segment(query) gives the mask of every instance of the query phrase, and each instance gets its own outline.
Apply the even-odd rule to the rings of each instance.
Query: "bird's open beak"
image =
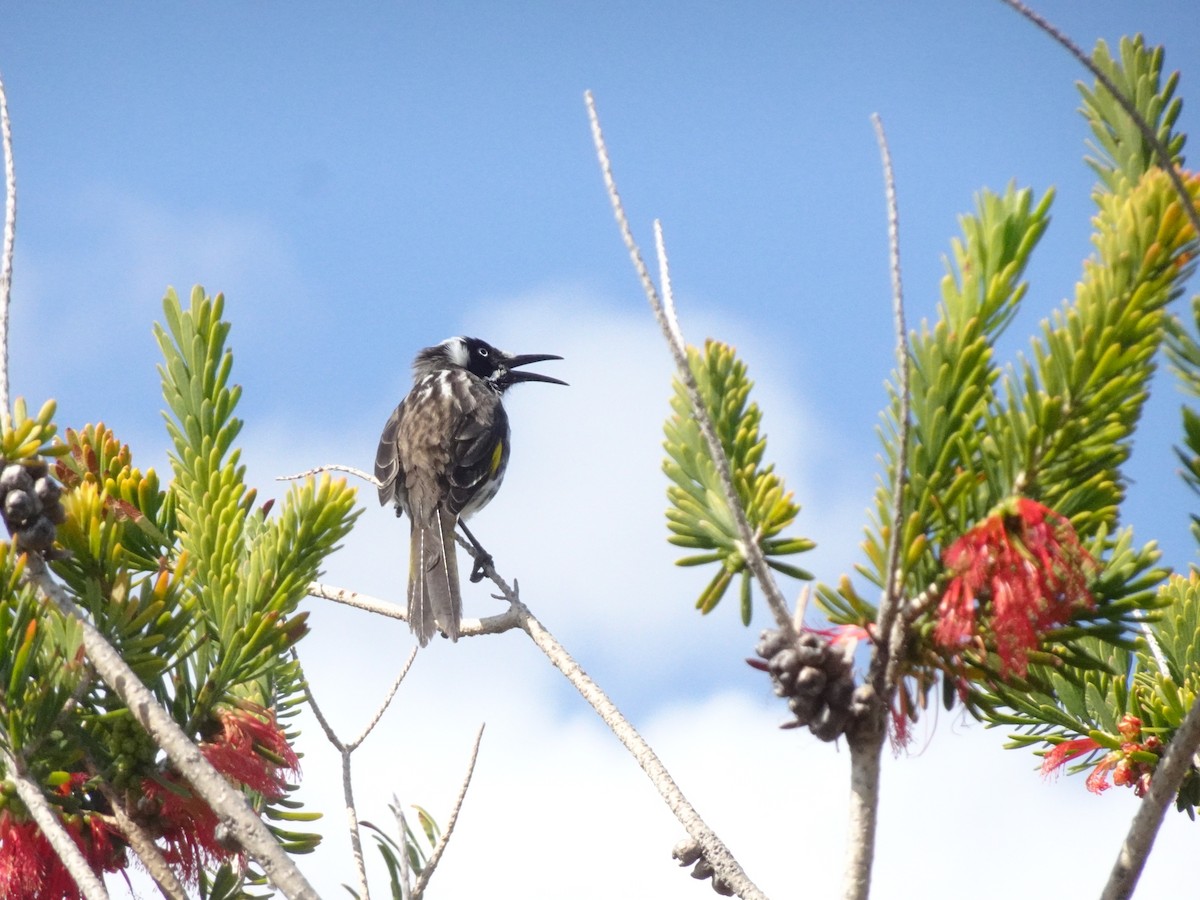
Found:
[[[506,361],[506,367],[510,370],[507,374],[507,381],[511,384],[523,382],[540,382],[567,385],[567,383],[552,377],[530,372],[511,371],[519,367],[538,362],[550,360],[562,360],[561,356],[545,354],[510,355]]]

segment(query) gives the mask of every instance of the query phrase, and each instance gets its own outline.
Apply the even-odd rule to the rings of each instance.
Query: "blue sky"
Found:
[[[1002,349],[1013,354],[1073,286],[1089,244],[1090,188],[1073,60],[999,2],[464,4],[20,4],[0,16],[0,63],[13,119],[20,201],[11,344],[13,393],[58,399],[63,426],[104,419],[147,465],[166,461],[151,327],[166,285],[226,292],[252,479],[270,491],[273,476],[329,462],[368,466],[381,424],[406,389],[416,349],[462,332],[516,351],[562,353],[555,370],[572,388],[526,387],[511,398],[515,445],[507,486],[474,529],[535,610],[643,727],[670,746],[689,793],[706,794],[770,893],[796,893],[795,846],[811,841],[814,859],[840,854],[840,839],[770,827],[762,791],[810,798],[828,782],[836,823],[845,755],[770,728],[783,713],[741,661],[753,640],[725,606],[703,621],[690,610],[703,575],[673,569],[661,521],[660,430],[670,366],[613,225],[592,149],[581,95],[594,91],[633,228],[648,247],[652,218],[663,219],[685,334],[733,340],[756,377],[772,454],[804,508],[797,527],[822,545],[805,563],[828,581],[852,564],[877,471],[874,429],[892,356],[882,176],[868,116],[880,113],[890,136],[898,182],[909,321],[933,314],[948,241],[977,189],[1017,184],[1058,191],[1051,226],[1030,268],[1031,292]],[[528,645],[513,637],[436,646],[423,656],[360,766],[376,819],[392,790],[437,812],[450,798],[477,721],[488,718],[479,792],[471,797],[444,872],[447,895],[471,895],[471,872],[485,864],[523,879],[525,897],[606,896],[616,881],[582,877],[560,833],[595,834],[647,887],[632,896],[695,897],[705,891],[671,870],[666,854],[678,836],[640,775]],[[1088,820],[1077,851],[1101,860],[1082,890],[1069,848],[1029,846],[1027,870],[1070,896],[1096,892],[1133,798],[1086,796],[1078,779],[1044,786],[1026,755],[998,751],[999,736],[943,720],[924,754],[893,763],[895,797],[933,798],[945,818],[1007,766],[998,823],[1071,814]],[[316,634],[302,648],[316,690],[356,729],[411,644],[402,626],[312,605]],[[1187,515],[1196,506],[1174,473],[1179,397],[1163,379],[1134,452],[1129,520],[1178,567],[1194,559]],[[1184,130],[1194,132],[1200,35],[1193,2],[1046,2],[1037,7],[1085,47],[1138,31],[1167,46],[1167,68],[1183,67]],[[399,600],[404,576],[404,526],[373,505],[328,572],[329,581]],[[885,816],[878,897],[907,897],[907,832],[899,804]],[[927,875],[928,897],[955,897],[979,855],[963,837]],[[314,873],[330,896],[351,874],[336,826]],[[337,826],[336,776],[315,744],[305,774]],[[1172,885],[1169,835],[1151,876]],[[498,828],[529,866],[526,870],[494,848]],[[791,787],[764,777],[808,760]],[[480,588],[466,599],[469,615],[494,611]],[[999,897],[1019,882],[1000,878],[973,893]]]

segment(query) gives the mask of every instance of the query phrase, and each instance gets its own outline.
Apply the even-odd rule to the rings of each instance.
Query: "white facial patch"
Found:
[[[441,346],[445,348],[448,359],[455,365],[462,368],[466,368],[469,360],[469,353],[465,342],[462,337],[454,337],[442,342]]]

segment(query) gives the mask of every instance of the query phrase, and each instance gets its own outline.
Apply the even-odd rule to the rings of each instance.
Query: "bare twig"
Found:
[[[134,820],[130,817],[121,799],[105,780],[100,779],[98,783],[99,789],[109,803],[113,811],[113,820],[145,869],[158,886],[163,895],[171,900],[189,900],[186,891],[165,859],[152,837]]]
[[[8,779],[13,782],[18,796],[64,866],[82,893],[86,900],[107,900],[108,895],[99,877],[91,868],[79,847],[66,830],[59,816],[47,800],[42,789],[26,772],[22,761],[6,748],[0,747],[0,761],[3,765]]]
[[[472,779],[479,751],[485,725],[481,724],[475,739],[466,773],[450,815],[438,841],[412,890],[412,900],[418,900],[424,896],[424,892],[450,840]],[[402,832],[401,839],[405,839]]]
[[[910,427],[909,344],[905,317],[899,246],[899,216],[892,159],[881,117],[872,114],[871,120],[880,149],[888,214],[889,251],[898,376],[897,447],[892,499],[893,513],[888,541],[885,586],[876,619],[873,649],[866,682],[872,695],[864,718],[848,736],[851,753],[851,786],[843,896],[849,900],[864,900],[869,895],[878,813],[880,765],[888,714],[900,673],[900,664],[909,622],[903,614],[904,578],[900,564]]]
[[[399,881],[401,900],[411,900],[410,867],[409,853],[405,852],[400,852],[400,877]],[[402,845],[407,841],[408,829],[402,805],[394,793],[391,806],[397,826],[397,831]]]
[[[404,608],[396,604],[349,589],[314,582],[309,585],[307,589],[310,596],[331,600],[349,606],[407,622],[407,614]]]
[[[402,668],[394,680],[389,690],[373,716],[364,727],[357,737],[345,745],[346,751],[351,752],[358,749],[381,719],[384,713],[394,698],[400,685],[406,676],[417,656],[418,647],[414,647]]]
[[[67,616],[80,624],[84,650],[98,674],[122,700],[136,719],[218,817],[229,833],[231,840],[257,862],[274,885],[286,896],[295,900],[316,900],[317,894],[241,793],[213,767],[101,633],[94,626],[65,590],[52,579],[41,560],[29,555],[25,576]]]
[[[524,631],[579,692],[631,754],[649,778],[679,822],[703,849],[704,855],[718,875],[744,900],[755,898],[765,900],[765,896],[744,871],[734,856],[685,797],[657,755],[599,686],[585,673],[565,649],[521,601],[514,590],[497,576],[492,578],[512,605]]]
[[[15,167],[13,156],[11,125],[5,88],[0,79],[0,140],[2,140],[5,171],[6,201],[2,251],[0,251],[0,418],[7,422],[11,414],[9,394],[8,332],[17,206]]]
[[[796,635],[787,603],[774,578],[748,521],[734,485],[729,463],[709,412],[704,403],[687,357],[687,347],[674,314],[674,300],[668,297],[666,305],[661,299],[633,235],[617,189],[592,94],[588,90],[585,99],[598,159],[607,191],[619,229],[649,303],[672,352],[680,381],[684,386],[716,467],[728,505],[734,516],[739,534],[739,549],[764,593],[769,607],[781,631],[794,640]],[[660,224],[656,220],[655,229],[664,291],[669,291],[670,283]]]
[[[348,589],[314,582],[307,587],[309,595],[403,621],[407,621],[407,611],[399,605]],[[463,619],[460,625],[460,637],[469,637],[501,633],[521,627],[511,609],[500,614],[479,619]],[[473,548],[459,536],[459,543],[473,553]]]
[[[899,652],[892,652],[893,628],[903,601],[903,573],[900,564],[902,534],[904,527],[904,494],[908,481],[907,469],[911,423],[910,355],[905,314],[899,239],[900,224],[893,164],[882,119],[875,113],[871,118],[879,146],[884,177],[888,217],[889,252],[898,377],[898,445],[896,457],[896,472],[892,498],[893,512],[887,555],[886,587],[877,618],[877,642],[887,642],[887,652],[874,654],[872,678],[884,701],[894,688],[899,662]],[[874,665],[874,659],[880,659],[882,664]]]
[[[524,631],[578,691],[633,756],[681,824],[700,845],[713,868],[743,900],[764,900],[765,896],[749,878],[731,853],[688,801],[656,754],[603,691],[580,667],[565,649],[520,600],[517,584],[509,585],[490,562],[484,567],[484,574],[501,590],[498,599],[508,600],[510,607],[506,613],[472,622],[464,620],[460,635],[494,633],[516,627]],[[342,589],[315,583],[309,586],[309,594],[404,620],[403,610],[399,606]],[[460,544],[474,555],[474,548],[460,539]]]
[[[1165,754],[1157,766],[1146,795],[1138,807],[1100,900],[1127,900],[1133,893],[1150,852],[1168,806],[1177,794],[1185,776],[1192,765],[1193,757],[1200,748],[1200,698],[1198,698],[1168,744]]]
[[[358,897],[362,900],[370,900],[370,893],[361,838],[361,831],[353,789],[351,753],[339,745],[345,806],[353,860],[359,884]]]
[[[359,881],[358,895],[364,900],[369,900],[370,896],[361,839],[361,832],[353,790],[351,756],[373,729],[392,701],[400,685],[414,662],[419,648],[414,647],[379,707],[357,738],[349,742],[342,741],[324,715],[306,680],[304,686],[307,701],[328,740],[340,752],[344,795],[353,858]],[[293,658],[299,659],[294,650]]]
[[[1134,123],[1143,137],[1150,145],[1160,166],[1167,174],[1180,200],[1185,213],[1193,227],[1196,239],[1200,239],[1200,213],[1190,195],[1168,150],[1138,111],[1135,105],[1095,63],[1088,55],[1063,32],[1038,13],[1019,0],[1000,0],[1024,17],[1057,42],[1094,76],[1097,81],[1109,92]]]
[[[380,483],[373,475],[355,467],[341,464],[328,464],[315,467],[306,471],[294,474],[276,476],[275,481],[282,481],[298,480],[327,472],[341,472],[353,475],[378,487]]]

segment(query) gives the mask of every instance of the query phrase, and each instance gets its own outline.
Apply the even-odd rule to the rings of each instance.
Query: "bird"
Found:
[[[413,361],[413,387],[388,418],[379,442],[374,469],[381,505],[394,504],[397,516],[408,515],[411,529],[407,605],[409,625],[422,647],[427,645],[438,627],[453,642],[459,637],[462,606],[455,546],[455,526],[460,526],[474,548],[476,561],[470,580],[479,581],[491,560],[463,522],[494,499],[504,477],[510,454],[510,427],[501,397],[511,386],[525,381],[567,385],[559,379],[518,369],[524,365],[563,358],[552,354],[509,354],[476,337],[457,336],[420,350]]]

